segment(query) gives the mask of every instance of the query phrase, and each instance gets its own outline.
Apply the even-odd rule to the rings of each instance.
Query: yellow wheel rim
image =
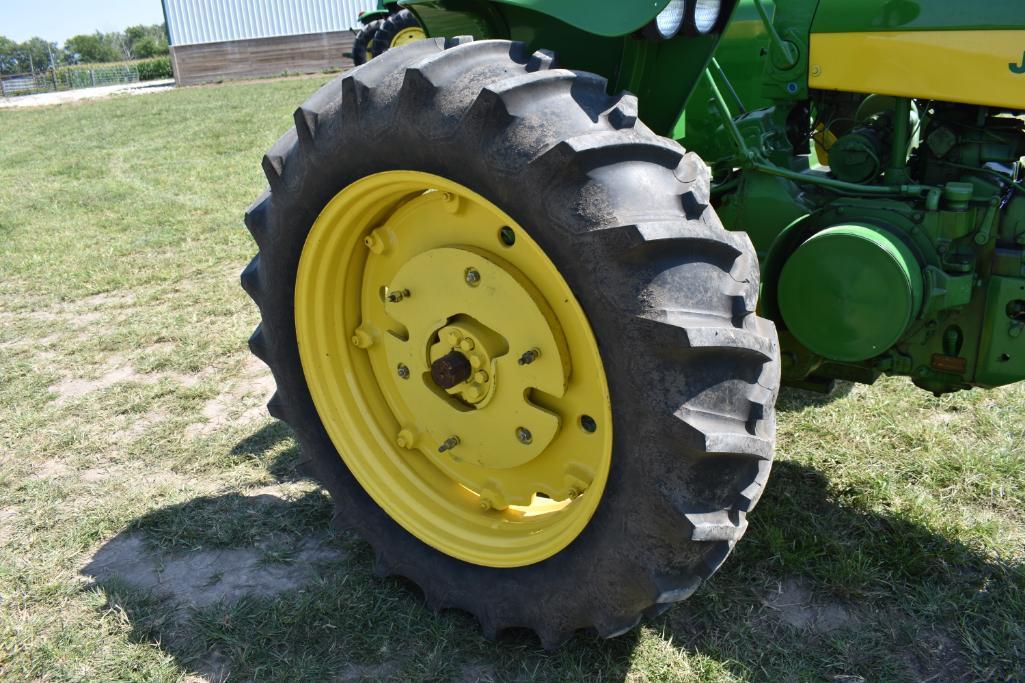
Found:
[[[407,531],[445,554],[479,565],[508,568],[536,563],[561,551],[583,530],[599,504],[609,473],[612,445],[612,418],[607,384],[597,344],[584,312],[552,261],[518,224],[485,198],[443,177],[412,171],[390,171],[366,177],[341,190],[325,207],[309,233],[300,258],[295,295],[295,322],[302,367],[318,414],[346,465],[371,497]]]
[[[402,30],[391,40],[390,47],[397,47],[409,43],[425,39],[426,35],[425,31],[420,27],[411,27]]]

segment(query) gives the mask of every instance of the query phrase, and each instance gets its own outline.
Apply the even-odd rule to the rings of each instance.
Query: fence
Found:
[[[36,73],[0,77],[0,91],[4,97],[40,93],[138,82],[140,80],[138,67],[130,64],[115,65],[86,68],[65,67]]]

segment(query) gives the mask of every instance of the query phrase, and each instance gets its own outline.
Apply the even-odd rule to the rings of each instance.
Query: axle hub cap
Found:
[[[345,463],[375,501],[398,523],[435,548],[465,561],[499,567],[528,565],[556,554],[579,534],[595,511],[608,475],[611,457],[611,410],[601,358],[586,317],[558,270],[527,232],[486,199],[447,179],[418,172],[394,171],[369,176],[347,187],[330,202],[312,227],[300,260],[296,291],[296,332],[304,372],[318,414]]]

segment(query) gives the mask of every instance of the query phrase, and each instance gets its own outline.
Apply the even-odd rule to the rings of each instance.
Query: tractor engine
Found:
[[[918,197],[832,197],[824,201],[820,195],[791,188],[806,204],[810,213],[790,227],[768,255],[766,303],[785,329],[784,374],[794,381],[814,385],[817,376],[871,382],[881,373],[910,375],[916,384],[937,394],[973,386],[992,387],[1018,381],[1025,373],[1025,206],[1023,158],[1025,154],[1025,124],[1019,119],[978,107],[926,103],[908,117],[911,135],[894,122],[906,113],[888,110],[859,117],[828,148],[828,176],[849,183],[894,183],[925,188]],[[896,135],[913,146],[906,168],[887,168]],[[873,99],[894,103],[892,98],[868,98],[862,103],[873,109]]]

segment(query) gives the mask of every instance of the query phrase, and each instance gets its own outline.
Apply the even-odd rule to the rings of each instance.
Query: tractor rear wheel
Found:
[[[245,214],[259,252],[242,274],[242,284],[263,315],[249,346],[272,370],[278,386],[269,412],[290,424],[314,472],[336,501],[336,522],[360,533],[374,549],[379,574],[405,576],[419,585],[432,608],[461,607],[475,615],[489,638],[509,627],[533,628],[546,648],[555,648],[579,628],[614,637],[689,595],[721,565],[747,527],[746,515],[758,503],[773,459],[780,356],[773,324],[756,316],[758,261],[746,235],[725,231],[709,205],[708,171],[699,158],[653,133],[638,120],[633,95],[608,96],[603,78],[556,68],[551,52],[528,53],[519,42],[425,39],[390,51],[324,86],[295,112],[295,125],[262,160],[270,187]]]
[[[372,50],[375,55],[380,55],[390,49],[404,45],[414,41],[423,40],[427,34],[409,9],[402,9],[386,18],[379,30],[375,35],[372,46]]]
[[[374,39],[384,22],[382,18],[369,23],[358,31],[354,39],[352,51],[352,59],[355,66],[359,66],[372,59],[373,55],[372,47]]]

